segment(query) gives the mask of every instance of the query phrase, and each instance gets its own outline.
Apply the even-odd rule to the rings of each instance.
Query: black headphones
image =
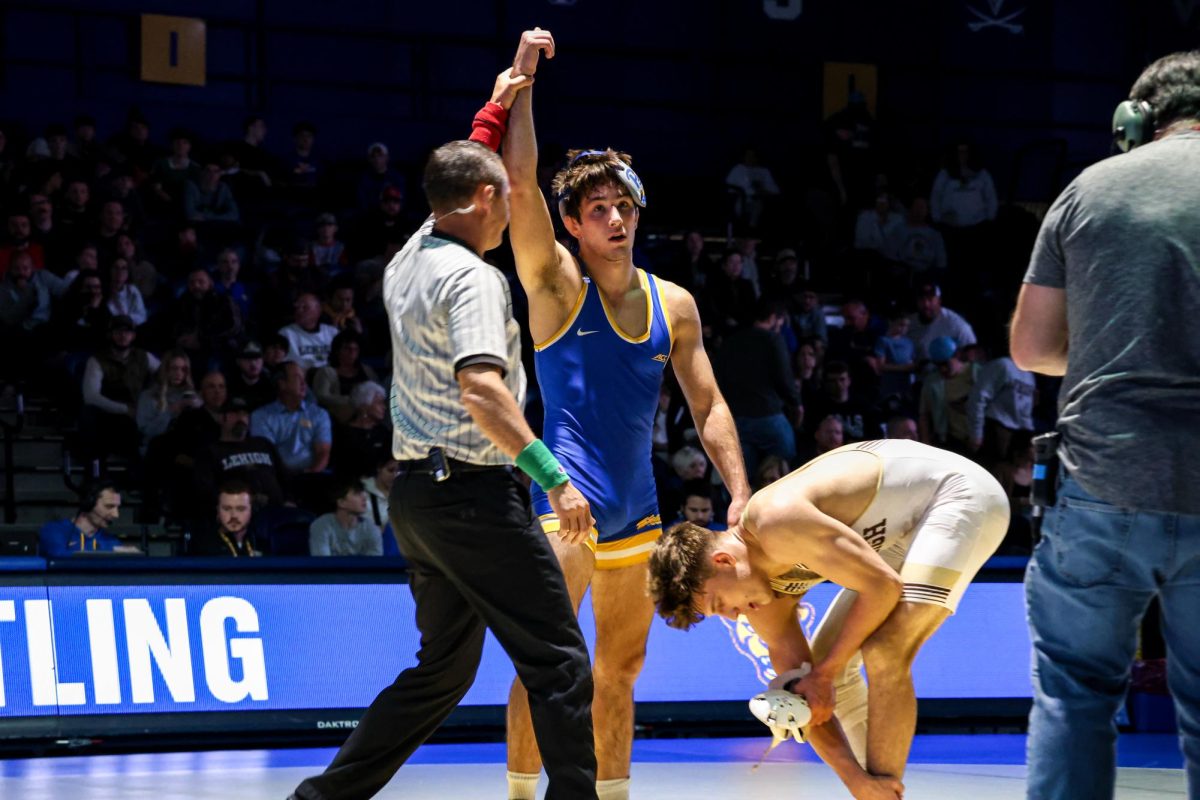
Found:
[[[1157,123],[1154,108],[1145,100],[1128,100],[1119,104],[1114,113],[1112,124],[1113,140],[1118,149],[1125,152],[1153,141],[1157,128]]]
[[[117,491],[116,484],[110,480],[99,480],[84,486],[79,499],[78,513],[89,513],[94,509],[104,491]]]

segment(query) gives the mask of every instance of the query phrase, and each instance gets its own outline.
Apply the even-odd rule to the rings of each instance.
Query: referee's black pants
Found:
[[[324,773],[305,780],[295,794],[305,800],[355,800],[374,796],[452,711],[472,685],[481,658],[485,629],[489,627],[512,661],[528,693],[534,730],[549,779],[547,800],[595,800],[595,760],[591,708],[593,686],[587,649],[575,616],[561,570],[545,536],[533,518],[525,488],[504,468],[457,472],[440,484],[424,471],[398,474],[390,496],[390,513],[399,546],[410,563],[411,582],[421,643],[416,666],[403,671],[394,683],[379,694]],[[497,774],[496,794],[504,791],[502,777]]]

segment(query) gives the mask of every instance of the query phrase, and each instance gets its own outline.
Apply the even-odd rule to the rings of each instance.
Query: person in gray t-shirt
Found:
[[[963,316],[950,309],[943,307],[940,286],[932,280],[924,280],[916,287],[915,298],[917,313],[911,317],[908,336],[914,343],[916,360],[919,364],[930,359],[928,349],[933,341],[944,336],[953,339],[959,349],[976,343],[977,339],[973,328]]]
[[[1012,358],[1020,368],[1065,377],[1059,396],[1060,478],[1055,506],[1049,510],[1026,575],[1027,611],[1034,648],[1034,701],[1029,723],[1029,798],[1112,798],[1116,728],[1112,722],[1127,692],[1141,619],[1152,600],[1159,597],[1169,658],[1168,674],[1192,798],[1200,794],[1200,639],[1192,629],[1200,607],[1200,286],[1200,51],[1170,55],[1147,67],[1113,117],[1117,145],[1131,153],[1109,158],[1084,171],[1056,200],[1042,224],[1012,323]]]
[[[358,481],[344,480],[335,489],[335,511],[322,515],[311,523],[309,547],[311,556],[338,556],[359,555],[378,556],[383,554],[381,530],[367,513],[367,494]]]

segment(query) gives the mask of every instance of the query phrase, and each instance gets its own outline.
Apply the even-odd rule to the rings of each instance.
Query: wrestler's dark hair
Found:
[[[713,532],[691,522],[681,522],[664,533],[657,542],[649,560],[649,592],[660,616],[673,628],[687,630],[705,617],[696,608],[695,597],[716,570],[709,557],[715,542]]]
[[[423,178],[423,187],[428,203],[435,214],[446,213],[470,204],[472,196],[481,185],[494,185],[499,192],[507,183],[507,175],[500,157],[494,152],[478,142],[463,140],[448,143],[434,150],[427,162]]]
[[[1157,60],[1144,70],[1131,88],[1130,99],[1144,101],[1150,104],[1154,111],[1156,125],[1160,130],[1182,119],[1200,119],[1200,50],[1170,54]]]
[[[619,194],[629,196],[629,189],[611,172],[621,164],[632,166],[632,157],[626,153],[608,149],[601,154],[579,156],[586,151],[579,149],[572,149],[567,152],[567,165],[553,177],[551,188],[553,197],[561,199],[560,214],[580,221],[580,208],[589,193],[598,186],[611,185],[617,189]]]

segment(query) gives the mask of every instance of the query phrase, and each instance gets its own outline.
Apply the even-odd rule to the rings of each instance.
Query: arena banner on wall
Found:
[[[409,586],[401,583],[5,587],[0,593],[0,717],[362,708],[402,670],[414,664],[419,640]],[[922,698],[1029,698],[1029,644],[1020,583],[980,583],[969,589],[957,613],[925,647],[915,665],[917,695]],[[636,695],[640,702],[742,701],[758,691],[772,675],[763,645],[748,625],[714,618],[687,632],[672,630],[656,619]],[[464,705],[504,705],[514,671],[499,645],[488,636],[478,677]],[[812,591],[800,608],[802,623],[809,634],[837,589],[823,584]],[[587,599],[581,621],[590,642],[595,631]]]

